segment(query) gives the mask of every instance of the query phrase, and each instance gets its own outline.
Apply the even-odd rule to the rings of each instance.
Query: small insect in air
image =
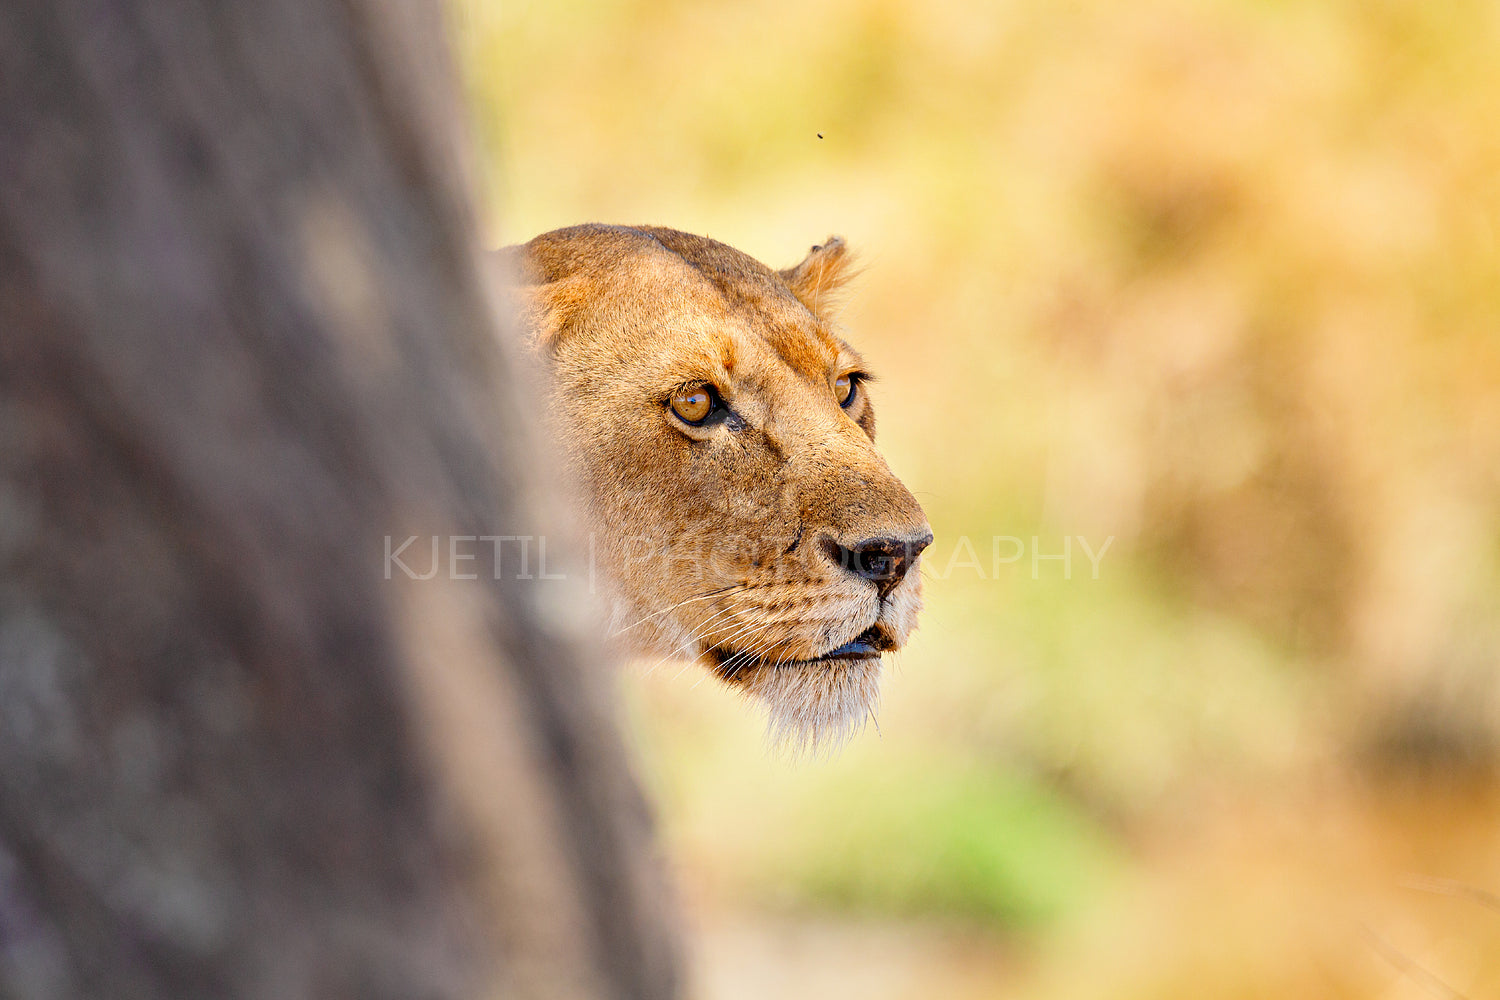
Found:
[[[823,134],[821,132],[817,133],[817,137],[820,139],[824,138]]]

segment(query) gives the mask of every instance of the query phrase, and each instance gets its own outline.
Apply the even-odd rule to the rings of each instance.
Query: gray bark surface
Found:
[[[480,274],[458,147],[449,70],[434,9],[405,0],[13,0],[0,15],[0,997],[662,997],[675,995],[674,955],[645,806],[627,764],[595,650],[580,636],[575,589],[480,572],[478,580],[386,578],[385,537],[542,533],[551,529],[518,364],[504,349]]]

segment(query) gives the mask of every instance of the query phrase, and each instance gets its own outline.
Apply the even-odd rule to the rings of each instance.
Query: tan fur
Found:
[[[874,447],[874,416],[866,389],[847,411],[834,398],[833,378],[862,364],[829,324],[830,299],[850,274],[844,243],[832,238],[795,267],[777,273],[724,244],[672,230],[585,225],[543,234],[516,251],[539,350],[548,363],[550,424],[584,493],[586,512],[613,603],[613,632],[637,654],[697,658],[722,679],[766,704],[776,738],[812,746],[840,741],[875,711],[881,659],[811,661],[874,629],[887,649],[900,648],[914,627],[921,604],[920,570],[914,565],[882,601],[875,584],[841,565],[836,550],[878,537],[922,544],[931,536],[922,510]],[[734,422],[686,429],[672,421],[666,403],[679,386],[712,383],[736,416]]]

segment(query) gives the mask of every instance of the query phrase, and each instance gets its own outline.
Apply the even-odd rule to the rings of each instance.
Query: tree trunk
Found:
[[[485,550],[478,537],[553,533],[517,361],[495,335],[460,166],[450,74],[434,9],[412,0],[10,0],[0,25],[0,997],[671,997],[675,964],[645,807],[625,761],[595,649],[579,635],[580,580],[536,580],[451,555]],[[429,580],[425,576],[435,536],[443,563]]]

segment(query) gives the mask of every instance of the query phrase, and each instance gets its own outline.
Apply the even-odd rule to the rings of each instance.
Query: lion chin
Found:
[[[835,751],[877,716],[882,666],[879,657],[804,667],[769,666],[752,669],[736,686],[766,709],[768,736],[772,743],[796,753]]]
[[[921,608],[920,555],[932,538],[923,510],[876,450],[870,369],[833,322],[836,293],[851,275],[843,241],[830,238],[795,266],[778,272],[723,244],[668,228],[585,225],[547,233],[508,253],[547,382],[546,419],[579,493],[599,570],[614,609],[613,637],[629,652],[695,659],[719,679],[765,707],[772,741],[801,751],[839,747],[876,715],[884,656],[905,646]]]

